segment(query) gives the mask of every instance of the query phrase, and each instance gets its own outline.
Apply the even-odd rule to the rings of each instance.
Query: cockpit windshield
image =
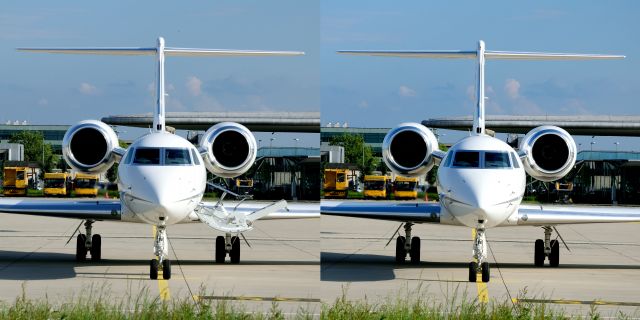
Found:
[[[133,163],[143,165],[160,165],[160,148],[139,148],[135,150],[135,154]]]
[[[189,150],[187,149],[165,149],[164,165],[187,165],[191,163],[190,159]]]
[[[479,168],[480,164],[479,157],[479,152],[475,151],[456,151],[453,162],[453,167],[464,168]]]
[[[507,152],[485,152],[485,163],[484,168],[510,168],[509,156]]]

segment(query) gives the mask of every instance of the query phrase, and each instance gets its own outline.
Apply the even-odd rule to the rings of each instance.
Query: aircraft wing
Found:
[[[316,218],[320,218],[320,206],[318,202],[286,202],[285,204],[286,208],[279,209],[260,217],[259,220],[282,219],[295,219]],[[268,201],[245,201],[238,205],[238,202],[225,201],[224,205],[227,212],[234,212],[234,211],[242,213],[249,217],[253,214],[273,203]],[[204,204],[211,207],[215,206],[215,203],[205,202]]]
[[[324,215],[375,219],[382,220],[387,220],[403,222],[424,223],[440,223],[440,207],[439,203],[408,203],[386,202],[352,201],[323,201],[321,207],[321,214]]]
[[[4,198],[0,200],[0,212],[12,214],[33,215],[42,216],[81,219],[104,220],[121,220],[121,204],[119,200],[64,200],[42,199],[34,199]]]
[[[640,207],[599,206],[550,205],[521,205],[518,210],[517,225],[528,225],[537,226],[567,224],[602,223],[640,222]]]

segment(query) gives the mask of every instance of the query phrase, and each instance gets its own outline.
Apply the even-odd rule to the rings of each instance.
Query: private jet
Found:
[[[559,265],[559,240],[566,244],[556,229],[557,224],[610,223],[640,221],[640,211],[636,208],[593,206],[571,206],[522,204],[526,183],[525,172],[535,179],[548,182],[562,178],[573,168],[576,161],[577,149],[573,138],[564,129],[554,126],[541,126],[533,129],[522,139],[517,151],[506,143],[488,134],[485,128],[485,91],[484,72],[486,59],[526,60],[562,60],[621,59],[625,56],[612,55],[492,51],[486,50],[484,41],[479,41],[476,50],[470,51],[339,51],[340,54],[412,58],[442,58],[473,59],[477,62],[476,103],[473,126],[468,137],[462,139],[445,152],[440,150],[436,137],[432,131],[418,123],[403,123],[388,132],[381,145],[384,163],[396,174],[413,177],[422,176],[437,165],[437,188],[439,196],[439,203],[386,203],[321,201],[321,215],[329,215],[397,221],[402,223],[392,237],[397,234],[395,258],[396,262],[404,263],[408,254],[412,263],[420,263],[420,237],[412,237],[412,225],[423,223],[462,226],[475,229],[476,235],[473,241],[473,261],[468,264],[469,282],[476,282],[480,276],[482,282],[490,282],[490,268],[487,258],[487,246],[486,231],[492,227],[515,226],[540,226],[544,231],[544,239],[535,239],[534,252],[534,265],[541,268],[547,259],[551,268]],[[405,235],[398,235],[403,225]],[[558,235],[552,240],[553,232]]]
[[[202,222],[225,235],[217,236],[215,244],[215,262],[224,264],[227,254],[232,263],[240,263],[240,237],[244,238],[243,233],[252,230],[255,220],[263,219],[319,218],[319,205],[305,204],[288,205],[284,199],[267,205],[243,202],[229,206],[222,202],[227,195],[239,196],[219,185],[206,182],[206,170],[219,177],[231,178],[241,175],[253,165],[257,152],[256,141],[252,133],[242,124],[229,122],[218,123],[207,130],[197,146],[182,137],[168,132],[165,126],[165,93],[164,61],[166,56],[196,56],[213,57],[236,56],[298,56],[304,52],[201,49],[165,47],[165,40],[160,36],[156,47],[140,48],[19,48],[18,51],[69,54],[126,55],[152,55],[157,59],[156,102],[152,127],[149,133],[137,139],[127,148],[120,147],[116,132],[108,125],[98,120],[85,120],[69,128],[63,138],[63,158],[76,172],[91,173],[103,173],[115,163],[119,163],[118,178],[119,200],[44,200],[0,199],[0,212],[44,216],[82,219],[72,238],[84,223],[85,232],[77,235],[76,260],[85,261],[89,253],[92,261],[101,261],[101,235],[92,233],[93,222],[108,220],[149,224],[155,227],[154,238],[154,259],[150,259],[150,279],[157,279],[160,271],[164,279],[171,279],[171,262],[168,258],[168,246],[167,227],[174,224]],[[223,191],[217,203],[202,202],[208,184]]]

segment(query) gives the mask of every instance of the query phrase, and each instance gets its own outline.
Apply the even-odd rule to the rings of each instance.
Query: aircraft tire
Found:
[[[549,262],[551,267],[558,267],[559,265],[559,242],[556,240],[552,240],[550,244],[551,246],[551,252],[549,256]]]
[[[412,265],[413,264],[419,264],[420,262],[421,238],[417,237],[413,237],[411,243],[410,256]]]
[[[169,259],[165,259],[164,261],[163,259],[162,267],[163,279],[168,280],[171,278],[171,262]]]
[[[218,236],[216,237],[215,246],[215,253],[214,251],[215,257],[215,262],[218,263],[224,263],[225,261],[226,256],[225,239],[223,236]]]
[[[405,262],[406,254],[405,248],[405,244],[406,240],[404,236],[399,236],[396,241],[396,246],[395,259],[396,263],[400,264]]]
[[[469,282],[476,282],[477,280],[477,263],[475,262],[470,262],[469,265]]]
[[[91,260],[95,262],[97,262],[101,260],[101,235],[99,234],[94,234],[92,237],[92,245],[90,249],[91,256]]]
[[[150,279],[155,280],[158,278],[158,272],[159,264],[157,259],[151,259],[150,262]]]
[[[87,249],[86,249],[85,245],[86,239],[86,235],[82,234],[78,234],[77,238],[76,255],[76,261],[81,262],[86,260]]]
[[[542,239],[538,239],[535,241],[534,260],[534,265],[537,267],[543,267],[544,265],[545,258],[544,249],[544,242]]]
[[[232,247],[230,254],[230,259],[232,264],[238,264],[240,261],[240,239],[236,236],[231,237]]]
[[[483,262],[481,267],[482,271],[482,282],[487,283],[490,281],[490,266],[488,262]]]

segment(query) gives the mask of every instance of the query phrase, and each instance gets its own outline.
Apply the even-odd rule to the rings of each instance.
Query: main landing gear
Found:
[[[405,236],[399,236],[396,240],[396,250],[395,259],[396,263],[404,263],[406,259],[407,254],[409,254],[411,263],[415,264],[419,264],[420,260],[421,241],[419,237],[411,237],[411,231],[413,224],[409,222],[404,224]]]
[[[166,234],[166,226],[163,224],[156,226],[155,238],[154,243],[154,253],[157,259],[150,259],[150,279],[158,279],[159,272],[162,272],[162,278],[167,280],[171,278],[171,261],[167,258],[168,252],[168,242]]]
[[[230,233],[226,233],[224,237],[220,236],[216,237],[215,250],[215,259],[216,263],[224,263],[227,253],[229,256],[232,264],[238,264],[240,261],[240,238],[237,236],[232,236]]]
[[[485,231],[484,227],[478,227],[476,230],[476,234],[473,245],[473,254],[475,261],[469,263],[469,282],[477,282],[477,274],[481,273],[482,282],[490,282],[490,268],[489,264],[486,260],[487,254]]]
[[[534,261],[534,265],[537,267],[543,267],[545,259],[548,258],[550,267],[559,267],[559,241],[555,240],[550,240],[551,236],[553,230],[551,226],[545,226],[543,228],[545,232],[545,240],[539,239],[535,240]]]
[[[90,220],[86,220],[84,224],[85,228],[85,234],[81,233],[77,235],[76,256],[76,261],[81,262],[86,261],[87,257],[87,253],[90,253],[92,261],[101,261],[101,236],[97,234],[92,235],[92,224],[96,221]]]

